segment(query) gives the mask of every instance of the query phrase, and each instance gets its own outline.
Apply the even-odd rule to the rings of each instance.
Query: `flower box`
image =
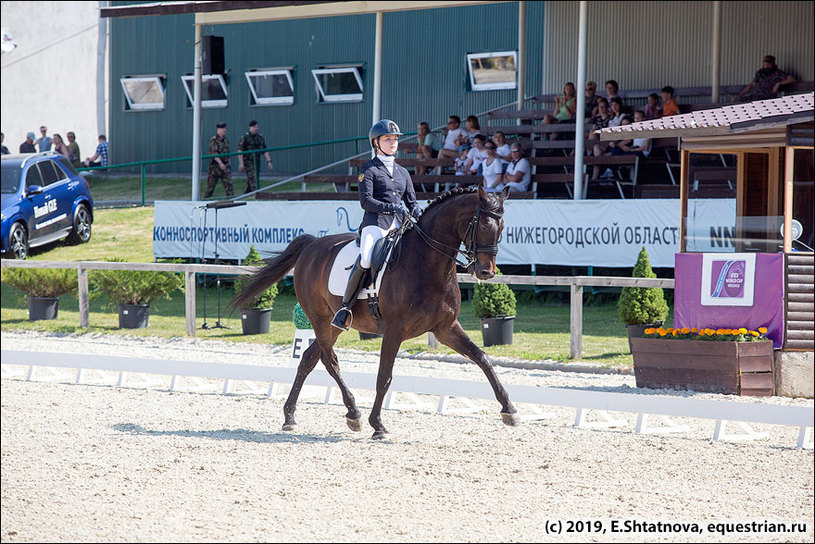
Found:
[[[631,341],[637,387],[677,389],[750,396],[770,396],[774,395],[773,356],[772,341],[745,342],[643,338],[633,338]]]

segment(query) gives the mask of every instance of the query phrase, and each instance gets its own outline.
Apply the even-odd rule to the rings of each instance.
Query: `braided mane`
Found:
[[[443,193],[434,199],[427,201],[429,206],[423,211],[427,212],[428,210],[446,200],[459,195],[473,193],[477,191],[477,186],[470,186],[466,187],[457,187]]]

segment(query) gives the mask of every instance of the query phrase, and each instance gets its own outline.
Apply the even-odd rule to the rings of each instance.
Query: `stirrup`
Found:
[[[335,327],[344,331],[347,331],[353,321],[353,315],[349,307],[342,306],[337,312],[331,322],[331,325]],[[345,323],[348,322],[348,325]]]

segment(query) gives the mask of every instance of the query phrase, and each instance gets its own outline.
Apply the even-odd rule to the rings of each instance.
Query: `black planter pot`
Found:
[[[513,340],[514,321],[515,316],[507,317],[481,318],[483,346],[502,345],[507,345],[512,344]]]
[[[660,322],[659,324],[630,324],[626,325],[628,341],[629,343],[629,349],[631,352],[631,338],[643,338],[645,329],[662,326]]]
[[[382,338],[382,334],[377,334],[367,333],[359,331],[359,336],[361,340],[367,340],[371,339]]]
[[[29,317],[29,321],[46,320],[52,320],[57,319],[58,313],[58,306],[59,298],[53,297],[38,297],[28,296]]]
[[[241,310],[241,317],[242,331],[244,335],[261,334],[265,334],[269,332],[270,328],[271,308],[267,309],[245,309]]]
[[[119,307],[119,327],[129,329],[145,328],[148,327],[150,305],[120,304]]]

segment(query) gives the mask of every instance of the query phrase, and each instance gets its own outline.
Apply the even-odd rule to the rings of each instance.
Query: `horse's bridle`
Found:
[[[464,235],[464,239],[466,250],[463,251],[457,247],[450,246],[432,238],[428,235],[419,227],[418,222],[413,225],[415,229],[426,243],[433,249],[452,260],[458,265],[467,269],[476,262],[476,255],[479,253],[487,254],[494,257],[498,252],[498,245],[478,245],[477,236],[479,220],[482,213],[487,216],[497,220],[502,219],[502,214],[489,210],[482,209],[480,200],[477,209],[474,215],[470,221]],[[452,257],[437,247],[436,245],[440,246],[454,252]],[[464,256],[468,262],[462,262],[458,259],[458,255]],[[466,241],[469,234],[469,242]]]

